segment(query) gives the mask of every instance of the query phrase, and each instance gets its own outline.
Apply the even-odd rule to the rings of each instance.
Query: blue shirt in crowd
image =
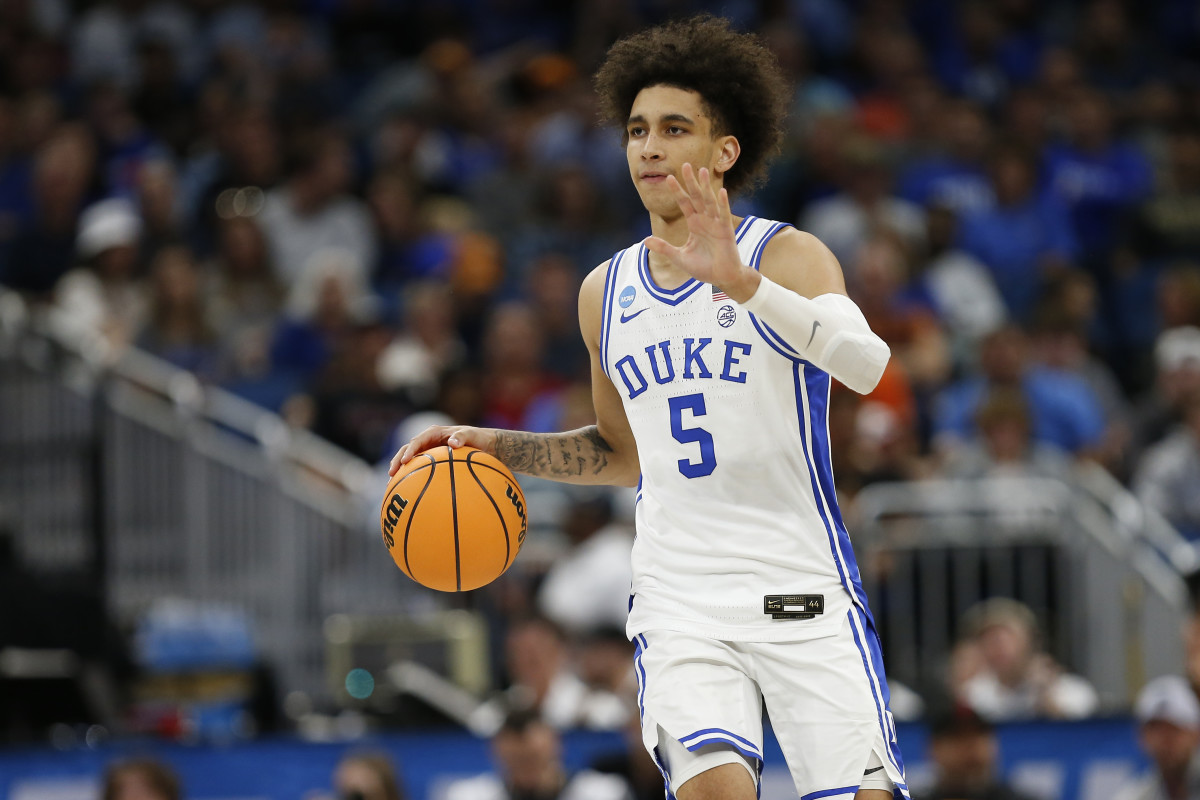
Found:
[[[1008,310],[1017,319],[1027,321],[1039,296],[1042,265],[1047,258],[1055,258],[1070,261],[1077,255],[1077,247],[1067,210],[1056,197],[1043,195],[1016,206],[995,206],[963,214],[959,229],[960,247],[980,259],[991,271]]]
[[[1098,443],[1105,428],[1103,412],[1095,394],[1083,380],[1071,374],[1039,367],[1030,367],[1022,377],[1022,390],[1030,410],[1033,440],[1074,453]],[[952,435],[966,440],[974,436],[976,429],[974,418],[976,410],[988,392],[989,384],[985,377],[975,377],[958,382],[945,389],[938,398],[933,419],[935,436]]]

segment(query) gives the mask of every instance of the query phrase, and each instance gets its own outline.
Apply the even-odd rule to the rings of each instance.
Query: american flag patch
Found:
[[[723,292],[718,290],[715,286],[711,286],[711,292],[712,301],[717,302],[722,301],[730,299],[727,294]]]

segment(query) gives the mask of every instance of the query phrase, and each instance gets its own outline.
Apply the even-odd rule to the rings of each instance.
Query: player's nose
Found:
[[[663,157],[662,149],[659,145],[659,139],[655,135],[651,134],[645,137],[642,148],[641,159],[649,161],[658,160]]]

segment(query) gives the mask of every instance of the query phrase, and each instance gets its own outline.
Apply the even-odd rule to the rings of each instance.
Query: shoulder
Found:
[[[814,297],[829,293],[846,294],[842,269],[835,255],[822,241],[812,234],[786,225],[774,235],[764,248],[760,264],[760,272],[773,281],[806,297]]]
[[[594,343],[599,341],[603,314],[603,298],[611,262],[611,259],[594,267],[585,277],[581,284],[578,297],[578,313],[581,330],[586,340]]]
[[[581,284],[580,293],[580,298],[586,297],[598,299],[602,296],[611,264],[611,259],[598,264],[586,275]]]

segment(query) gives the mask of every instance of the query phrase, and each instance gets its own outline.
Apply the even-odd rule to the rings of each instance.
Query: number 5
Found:
[[[673,437],[682,444],[699,443],[701,460],[695,463],[687,459],[678,459],[679,472],[689,479],[708,476],[715,470],[716,464],[713,438],[709,432],[700,427],[684,428],[682,417],[684,410],[689,410],[695,418],[706,415],[706,408],[703,394],[697,393],[669,398],[671,416],[671,429]]]

